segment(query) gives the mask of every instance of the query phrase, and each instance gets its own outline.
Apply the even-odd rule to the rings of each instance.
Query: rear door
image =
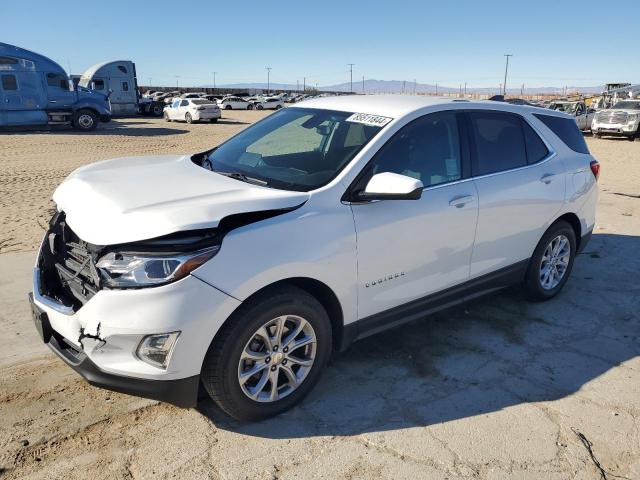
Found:
[[[472,171],[479,198],[479,212],[476,236],[470,269],[471,279],[528,260],[550,221],[555,218],[564,203],[565,193],[565,180],[563,165],[559,158],[529,123],[521,116],[513,113],[484,110],[476,110],[466,114],[470,140]]]

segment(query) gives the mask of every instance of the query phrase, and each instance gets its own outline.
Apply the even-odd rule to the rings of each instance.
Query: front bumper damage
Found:
[[[113,374],[103,370],[90,359],[88,355],[74,346],[52,328],[46,312],[35,304],[32,293],[28,295],[31,306],[33,319],[36,327],[46,345],[70,367],[92,385],[113,391],[161,401],[185,408],[196,406],[199,382],[199,375],[194,375],[186,378],[170,380],[152,380]]]
[[[64,244],[52,255],[50,249],[51,240],[48,232],[39,252],[33,275],[33,291],[29,296],[35,325],[43,340],[62,360],[93,385],[116,391],[167,402],[182,407],[190,407],[196,404],[200,372],[203,360],[212,339],[222,324],[241,302],[191,275],[172,283],[150,288],[128,289],[107,289],[91,283],[91,274],[78,252],[78,239],[70,235],[68,244],[73,246],[68,255],[62,253]],[[145,336],[181,331],[165,370],[141,360],[136,353],[138,345]]]

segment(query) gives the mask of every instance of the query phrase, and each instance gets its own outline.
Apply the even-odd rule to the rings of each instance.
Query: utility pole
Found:
[[[297,80],[297,86],[296,90],[299,94],[299,80]]]
[[[403,84],[402,91],[403,95],[405,92],[405,86],[406,82],[407,81],[403,80]]]
[[[356,64],[350,63],[346,64],[349,66],[350,66],[350,92],[353,93],[353,66]]]
[[[152,86],[152,78],[150,77],[148,78],[149,82],[149,86]]]
[[[303,93],[306,92],[306,77],[303,77]]]
[[[213,87],[215,90],[216,86],[216,76],[217,72],[213,71],[215,72],[211,72],[213,73]]]
[[[437,97],[438,93],[438,84],[436,81],[435,88],[435,94]]]
[[[504,55],[506,58],[505,74],[503,86],[503,94],[506,98],[507,82],[507,77],[509,61],[509,57],[514,56],[511,54],[504,54]]]
[[[270,67],[265,67],[265,68],[267,71],[267,87],[268,91],[267,93],[269,96],[270,92],[270,72],[272,68]]]
[[[467,82],[465,82],[464,85],[464,94],[466,98],[467,92]]]
[[[175,77],[176,79],[176,88],[179,88],[179,76],[176,75]]]
[[[521,97],[524,96],[524,82],[521,87]]]
[[[414,79],[413,92],[414,96],[416,93],[416,79]]]
[[[462,84],[460,84],[459,87],[459,97],[462,97]]]

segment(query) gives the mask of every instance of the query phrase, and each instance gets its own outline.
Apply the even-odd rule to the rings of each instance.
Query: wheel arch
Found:
[[[343,341],[348,343],[348,339],[345,336],[343,308],[335,292],[326,284],[316,279],[308,277],[291,277],[274,282],[259,289],[243,301],[244,303],[258,296],[264,295],[267,291],[285,286],[294,286],[306,292],[320,302],[326,310],[331,323],[332,333],[332,342],[334,350],[340,350],[344,349]]]
[[[582,227],[579,217],[574,213],[570,212],[564,214],[556,219],[552,224],[552,225],[560,221],[565,221],[570,224],[575,233],[576,239],[576,247],[579,252],[582,239]]]

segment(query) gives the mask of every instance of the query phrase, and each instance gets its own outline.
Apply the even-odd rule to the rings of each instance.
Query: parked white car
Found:
[[[594,137],[607,136],[622,136],[627,138],[632,141],[635,139],[640,140],[640,99],[634,100],[623,100],[618,102],[610,109],[600,110],[592,121],[591,127]]]
[[[203,121],[216,122],[221,116],[221,111],[217,104],[206,99],[196,98],[191,98],[187,99],[176,99],[171,105],[164,107],[164,111],[163,115],[165,120],[169,122],[174,121],[185,121],[188,123]]]
[[[592,122],[596,114],[596,110],[587,106],[583,101],[555,101],[551,103],[549,108],[566,113],[574,117],[576,123],[581,131],[586,131],[590,130]]]
[[[219,101],[218,100],[218,104],[221,109],[232,110],[240,110],[253,109],[253,104],[246,100],[242,98],[238,97],[226,97]]]
[[[252,104],[255,109],[260,110],[264,109],[277,110],[284,106],[284,102],[281,98],[277,97],[268,97],[260,100],[255,100]]]
[[[94,385],[185,406],[195,406],[200,384],[226,413],[240,420],[260,419],[292,408],[315,386],[333,351],[346,349],[351,342],[512,284],[521,284],[530,300],[551,300],[567,282],[577,253],[586,246],[594,226],[599,169],[572,117],[553,111],[502,103],[401,96],[344,96],[315,99],[276,112],[205,153],[126,158],[89,164],[73,172],[53,193],[57,209],[39,251],[33,277],[32,307],[35,323],[45,342],[75,370]]]

